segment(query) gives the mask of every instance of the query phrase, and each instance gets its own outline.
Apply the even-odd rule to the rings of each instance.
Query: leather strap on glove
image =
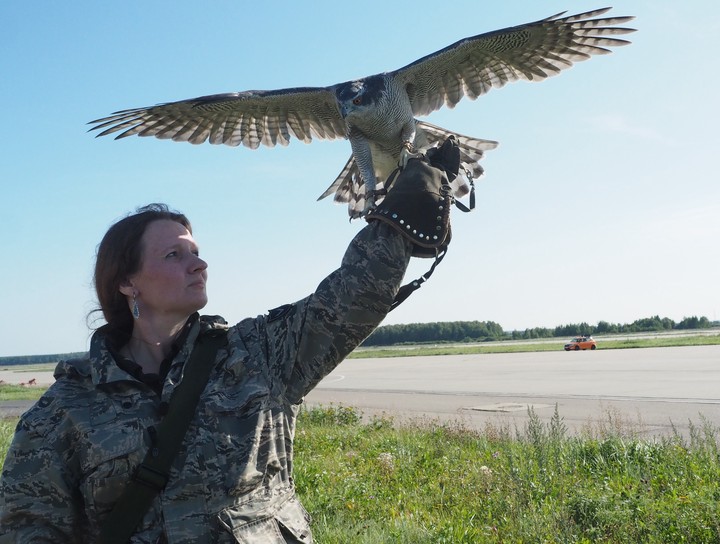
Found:
[[[412,241],[414,246],[412,255],[416,257],[435,258],[447,248],[451,238],[450,209],[454,201],[450,184],[457,176],[460,164],[459,148],[455,139],[451,136],[441,146],[428,150],[424,157],[410,159],[402,170],[396,170],[390,175],[386,184],[387,195],[366,217],[367,221],[376,220],[385,221]]]

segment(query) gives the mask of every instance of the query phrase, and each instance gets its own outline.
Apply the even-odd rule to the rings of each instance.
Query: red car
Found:
[[[597,348],[596,341],[590,336],[579,336],[574,338],[568,343],[564,345],[564,351],[577,350],[584,350],[589,349],[594,350]]]

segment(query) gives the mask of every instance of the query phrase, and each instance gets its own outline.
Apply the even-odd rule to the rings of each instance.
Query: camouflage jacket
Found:
[[[401,281],[410,258],[410,244],[384,224],[373,223],[362,229],[348,248],[340,268],[328,276],[309,297],[260,317],[246,319],[228,329],[228,346],[220,350],[180,452],[172,468],[168,484],[153,503],[131,543],[283,542],[312,542],[308,515],[295,496],[292,474],[294,425],[302,398],[378,325],[386,314]],[[160,396],[116,365],[101,333],[94,334],[87,358],[59,363],[55,382],[44,396],[21,418],[5,462],[0,485],[0,542],[94,542],[101,524],[152,441],[148,429],[160,422],[163,408],[183,376],[183,366],[202,327],[212,326],[212,319],[202,318],[192,324],[186,341],[172,362]]]

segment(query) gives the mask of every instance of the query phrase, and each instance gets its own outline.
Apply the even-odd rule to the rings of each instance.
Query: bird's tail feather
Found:
[[[468,175],[475,179],[481,177],[485,171],[479,163],[484,156],[484,151],[495,149],[500,144],[495,141],[476,138],[460,134],[426,122],[417,121],[418,128],[424,132],[428,143],[422,150],[442,144],[450,135],[455,137],[459,145],[462,176],[458,176],[453,184],[454,193],[456,197],[461,197],[469,192]]]
[[[334,193],[336,193],[335,201],[338,201],[337,192],[343,187],[353,182],[353,178],[360,180],[360,173],[353,156],[351,155],[343,169],[330,186],[319,196],[317,200],[321,200]],[[338,202],[347,202],[347,200],[341,200]]]
[[[318,201],[334,193],[334,202],[342,204],[347,203],[348,207],[348,213],[351,219],[360,217],[365,208],[366,198],[366,187],[362,178],[358,167],[352,154],[344,168],[335,180],[330,186],[318,199]],[[376,190],[382,190],[384,186],[384,180],[378,179],[376,185]]]
[[[418,131],[424,134],[424,141],[418,143],[419,151],[423,151],[440,144],[452,134],[459,143],[461,166],[463,175],[456,178],[452,185],[456,197],[462,197],[470,191],[468,175],[475,179],[483,175],[484,170],[478,162],[484,157],[484,151],[495,149],[499,142],[465,136],[425,122],[417,121]],[[365,206],[366,197],[365,186],[353,156],[351,155],[341,172],[329,187],[317,198],[320,200],[334,193],[334,202],[348,204],[348,212],[351,218],[359,217]],[[382,189],[384,180],[379,178],[376,189]]]

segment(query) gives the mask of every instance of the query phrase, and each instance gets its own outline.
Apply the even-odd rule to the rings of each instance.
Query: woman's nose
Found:
[[[197,256],[193,264],[193,271],[201,271],[205,270],[209,267],[208,266],[207,262],[202,259],[198,256]]]

